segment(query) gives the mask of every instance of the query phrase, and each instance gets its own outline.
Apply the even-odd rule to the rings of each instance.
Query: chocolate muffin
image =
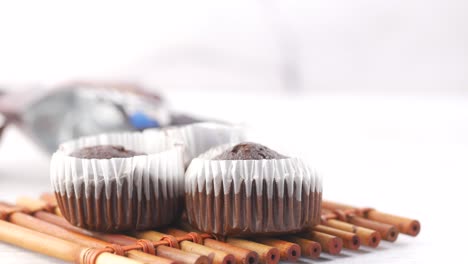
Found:
[[[85,147],[77,150],[71,153],[70,156],[83,159],[101,159],[122,158],[126,158],[140,155],[144,155],[144,153],[140,153],[130,150],[125,149],[123,146],[107,145],[100,145],[102,146],[97,146]]]
[[[272,150],[267,147],[260,144],[247,142],[241,143],[236,145],[230,149],[225,151],[213,159],[218,160],[251,160],[274,159],[282,159],[287,157],[276,152]]]
[[[282,155],[262,145],[248,142],[235,145],[225,145],[214,148],[194,159],[193,159],[185,174],[186,209],[189,223],[201,231],[223,236],[278,235],[299,232],[307,230],[319,223],[322,191],[321,182],[316,173],[300,160]]]
[[[170,224],[179,216],[183,206],[183,179],[184,173],[182,148],[176,146],[161,133],[159,136],[149,138],[142,133],[122,133],[83,138],[60,145],[60,149],[53,155],[51,163],[51,176],[52,182],[60,209],[64,217],[71,223],[76,226],[95,231],[111,232],[150,229]],[[149,144],[154,140],[158,140],[158,144]]]

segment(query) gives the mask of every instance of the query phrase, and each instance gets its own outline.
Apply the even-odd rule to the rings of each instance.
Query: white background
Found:
[[[468,21],[466,1],[322,1],[234,1],[230,3],[215,1],[131,1],[121,2],[5,1],[0,1],[0,85],[11,90],[17,85],[34,83],[52,84],[71,79],[86,78],[139,81],[164,92],[174,108],[200,115],[246,124],[252,139],[288,154],[300,156],[320,169],[324,177],[325,198],[362,206],[372,206],[385,211],[419,219],[422,223],[422,232],[417,238],[409,239],[403,236],[395,244],[383,243],[382,249],[357,253],[347,252],[333,261],[319,260],[325,263],[396,263],[465,262],[463,252],[467,230],[460,228],[466,221],[468,138]],[[48,181],[48,156],[41,152],[14,128],[8,128],[0,144],[0,200],[14,201],[21,193],[36,196],[50,189]],[[49,259],[0,243],[1,263],[51,263]]]

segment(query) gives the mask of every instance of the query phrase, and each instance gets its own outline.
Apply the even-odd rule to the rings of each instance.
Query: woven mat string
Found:
[[[139,245],[144,253],[155,255],[156,253],[155,247],[152,241],[144,239],[141,239],[137,241],[137,245]]]
[[[166,241],[170,247],[180,249],[177,238],[173,236],[169,235],[167,235],[163,236],[160,240],[162,241]]]
[[[125,251],[121,245],[115,244],[111,244],[105,247],[106,248],[112,249],[112,252],[111,253],[121,256],[124,256],[125,255]]]
[[[89,248],[82,252],[82,253],[80,257],[80,264],[95,264],[99,255],[106,252],[111,253],[113,249],[109,248]]]
[[[199,244],[203,244],[203,239],[201,235],[195,232],[189,232],[187,235],[193,242]]]

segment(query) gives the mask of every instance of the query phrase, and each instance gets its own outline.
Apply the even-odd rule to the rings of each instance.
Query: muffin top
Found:
[[[83,159],[102,159],[123,158],[127,158],[140,155],[144,155],[144,153],[137,152],[130,150],[125,149],[123,146],[117,145],[97,145],[99,146],[94,146],[82,148],[74,151],[69,155],[71,156]]]
[[[222,153],[212,159],[217,160],[253,160],[274,159],[283,159],[288,157],[283,155],[263,145],[255,143],[248,142],[244,142],[236,145],[228,149]]]

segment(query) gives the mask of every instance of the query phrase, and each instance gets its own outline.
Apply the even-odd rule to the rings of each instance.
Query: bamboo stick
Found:
[[[108,263],[117,264],[141,264],[145,262],[137,261],[137,260],[124,257],[109,253],[106,252],[99,255],[95,263],[93,264],[110,264]],[[84,263],[82,262],[81,253],[80,256],[80,264],[87,264],[89,263]]]
[[[294,262],[298,260],[301,255],[301,249],[299,245],[295,243],[290,242],[278,239],[262,237],[263,238],[252,238],[253,240],[262,244],[268,245],[274,247],[278,249],[280,253],[280,259],[282,260]]]
[[[345,222],[333,219],[330,219],[323,223],[328,226],[349,232],[355,233],[360,239],[363,244],[370,247],[376,248],[379,244],[381,240],[381,236],[380,233],[374,230],[358,226]]]
[[[386,240],[387,241],[394,242],[398,237],[399,232],[397,228],[395,226],[375,221],[356,216],[349,216],[348,219],[347,219],[349,223],[360,226],[370,229],[378,231],[381,235],[382,239]]]
[[[84,246],[97,248],[101,248],[106,247],[108,243],[101,241],[97,239],[80,234],[74,233],[66,230],[62,228],[39,219],[32,216],[21,213],[13,213],[10,217],[10,222],[17,225],[40,232],[46,234],[50,235]]]
[[[161,246],[157,248],[158,254],[160,254],[160,256],[168,258],[173,259],[181,263],[188,264],[188,263],[199,264],[209,264],[210,260],[205,256],[199,255],[192,253],[188,253],[181,250],[169,247],[163,246]],[[164,251],[160,251],[160,247],[166,247]],[[181,254],[181,252],[185,253],[186,254]]]
[[[241,247],[257,252],[259,255],[259,259],[260,263],[269,264],[275,264],[279,262],[280,258],[280,253],[278,249],[274,247],[269,246],[254,242],[242,239],[234,238],[228,238],[227,237],[226,242],[231,244],[235,246]]]
[[[395,225],[398,231],[408,235],[415,236],[419,234],[421,227],[420,222],[416,220],[394,215],[380,212],[375,210],[368,210],[364,211],[360,210],[362,211],[361,216],[370,220],[381,222],[390,225]],[[328,209],[351,210],[355,210],[359,213],[359,208],[339,203],[328,201],[322,201],[322,207]]]
[[[223,242],[210,238],[204,238],[203,241],[204,245],[208,247],[224,251],[228,253],[233,254],[236,259],[236,264],[257,264],[259,261],[259,256],[257,252],[251,250],[236,246]],[[194,231],[192,227],[185,223],[181,223],[181,227],[186,230]],[[187,233],[186,231],[172,228],[173,231],[181,235],[185,235]]]
[[[178,262],[186,264],[209,264],[209,259],[205,256],[193,253],[189,253],[178,249],[167,246],[158,246],[156,249],[156,254],[161,257],[172,259]],[[115,234],[95,234],[100,238],[111,243],[126,245],[134,244],[137,240],[131,237],[123,235]]]
[[[50,193],[45,193],[41,194],[39,199],[48,203],[52,206],[58,206],[58,204],[55,195],[54,195]]]
[[[234,264],[235,260],[234,256],[225,252],[207,247],[190,241],[180,241],[179,244],[182,250],[207,256],[210,260],[210,263],[219,264]],[[157,241],[161,240],[166,234],[154,231],[145,231],[141,232],[136,232],[135,236],[139,238]]]
[[[64,218],[50,214],[46,214],[42,213],[35,216],[54,224],[62,227],[71,231],[83,234],[97,238],[105,241],[111,243],[122,245],[129,245],[137,243],[137,239],[127,236],[115,234],[108,234],[96,232],[91,231],[76,227],[67,222]],[[209,260],[206,256],[185,252],[181,250],[162,245],[157,247],[156,251],[156,255],[160,257],[166,258],[180,262],[186,264],[209,264]]]
[[[81,248],[79,245],[50,236],[15,225],[2,220],[0,220],[0,240],[18,246],[46,255],[61,259],[67,261],[74,261],[77,255],[80,254]]]
[[[44,201],[24,196],[20,196],[22,197],[18,197],[16,201],[16,205],[27,208],[31,211],[33,212],[40,211],[44,211],[53,212],[53,208],[50,205],[50,204]]]
[[[22,227],[16,225],[2,220],[0,220],[0,241],[15,245],[29,250],[70,262],[79,261],[82,253],[87,249],[77,244]],[[108,263],[119,264],[140,264],[141,262],[105,252],[97,257],[95,264],[104,264]]]
[[[317,242],[303,238],[295,236],[284,236],[286,237],[282,237],[282,239],[298,244],[301,248],[301,256],[312,258],[317,258],[319,257],[322,250],[321,245]]]
[[[343,240],[343,246],[348,249],[355,250],[359,249],[361,243],[359,238],[356,234],[338,229],[322,225],[316,225],[313,229],[320,232],[332,235],[339,237]]]
[[[117,244],[122,245],[128,245],[136,243],[137,239],[128,236],[116,234],[108,234],[100,233],[82,229],[74,226],[69,223],[64,219],[58,216],[50,214],[46,214],[45,212],[37,212],[36,217],[48,222],[62,227],[68,230],[91,236],[105,241],[109,243]],[[185,252],[181,250],[162,245],[157,247],[156,251],[156,255],[160,257],[167,258],[181,263],[188,264],[209,264],[209,260],[206,256]]]
[[[201,242],[204,248],[211,251],[215,253],[213,259],[214,263],[218,263],[218,262],[222,263],[231,264],[235,264],[236,260],[235,256],[231,253],[221,250],[215,248],[211,248],[204,245],[203,239],[202,237],[202,242]],[[168,234],[174,236],[182,236],[187,235],[187,233],[180,230],[178,230],[174,228],[166,228],[162,230]],[[190,245],[192,244],[190,243],[186,243]]]
[[[341,238],[327,234],[320,232],[316,231],[312,231],[306,234],[301,234],[307,238],[317,242],[320,243],[322,250],[330,254],[336,255],[340,253],[343,246],[343,242]]]
[[[193,253],[186,252],[179,249],[167,246],[161,245],[156,248],[156,254],[161,257],[172,259],[178,262],[186,264],[210,264],[208,257]],[[95,235],[100,238],[111,243],[119,244],[124,245],[130,245],[136,243],[137,239],[129,236],[117,234],[110,234],[96,233]]]
[[[224,251],[234,255],[236,259],[236,263],[239,264],[255,264],[259,263],[259,257],[258,253],[252,250],[247,249],[216,240],[207,238],[208,239],[204,239],[204,245],[208,247]]]
[[[40,196],[40,200],[44,201],[50,205],[53,209],[53,213],[58,214],[56,215],[62,216],[61,212],[60,211],[60,207],[59,209],[58,204],[55,195],[54,195],[50,193],[44,193]]]
[[[420,233],[421,226],[420,222],[416,220],[398,216],[384,213],[377,211],[373,210],[366,213],[368,219],[388,224],[396,226],[400,232],[412,236],[416,236]]]
[[[179,249],[167,246],[161,245],[156,248],[156,254],[161,257],[172,259],[178,262],[186,264],[211,264],[207,256],[199,255],[200,254],[186,252]],[[111,243],[119,244],[124,245],[130,245],[136,243],[137,239],[129,236],[117,234],[112,234],[96,233],[95,236]]]
[[[91,231],[86,230],[72,225],[64,218],[63,217],[47,212],[39,211],[33,214],[37,218],[68,230],[73,232],[83,234],[91,237],[95,237],[94,233]]]
[[[399,232],[395,226],[367,219],[357,215],[360,211],[358,209],[350,206],[332,202],[324,202],[323,207],[327,210],[334,210],[334,213],[342,215],[346,221],[352,224],[378,231],[380,234],[382,239],[393,242],[397,239]]]
[[[10,217],[10,222],[36,231],[63,239],[83,246],[97,248],[103,248],[111,244],[101,240],[81,234],[72,232],[60,227],[39,219],[32,216],[21,213],[13,213]],[[152,255],[136,250],[131,250],[126,253],[127,257],[137,260],[143,261],[146,263],[171,264],[175,264],[175,262],[171,260]]]
[[[39,218],[36,218],[29,215],[17,212],[10,216],[10,221],[18,225],[60,238],[69,241],[88,247],[100,248],[105,247],[111,244],[88,235],[77,232],[74,232],[52,224]],[[127,257],[147,263],[174,264],[174,261],[149,254],[136,250],[131,250],[126,253]],[[19,207],[0,202],[0,209],[20,209]],[[32,214],[37,217],[37,215],[42,216],[47,215],[55,216],[47,212],[38,211]],[[23,203],[23,207],[29,210],[36,204]],[[22,201],[28,201],[27,199]]]
[[[324,200],[322,200],[322,208],[333,210],[354,210],[357,208],[355,207],[343,204],[330,201]]]
[[[29,213],[30,212],[27,208],[15,206],[8,203],[2,202],[0,200],[0,213],[1,215],[0,219],[4,220],[8,220],[9,215],[14,212],[21,212],[25,211]]]

